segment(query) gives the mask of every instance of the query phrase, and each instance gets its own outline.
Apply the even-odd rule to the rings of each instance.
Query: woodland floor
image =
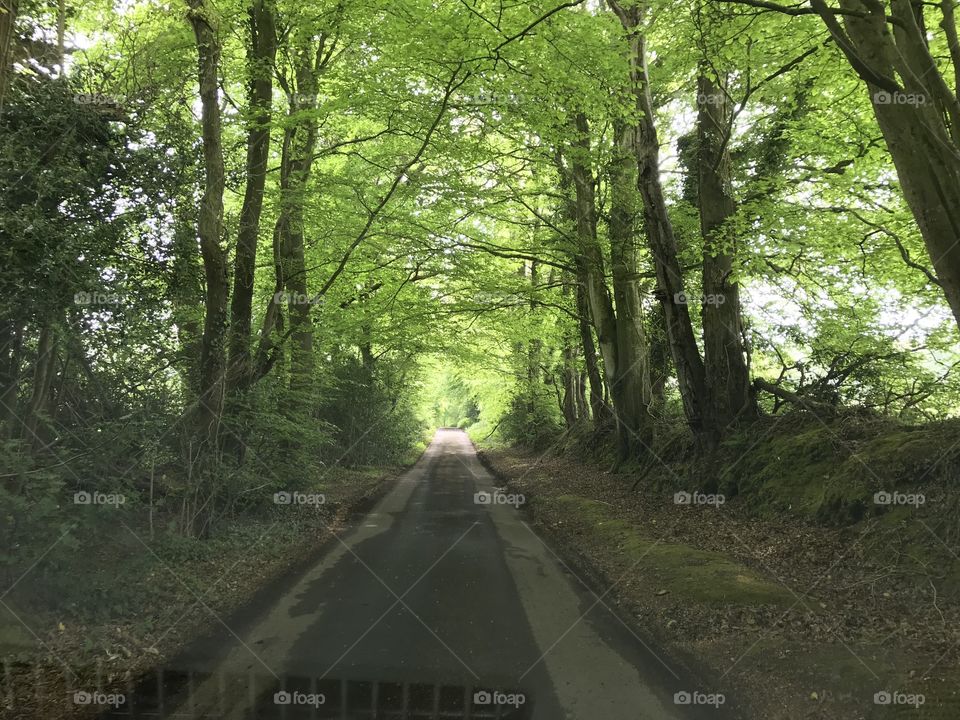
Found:
[[[575,567],[624,611],[635,618],[638,629],[702,675],[711,692],[723,692],[747,708],[746,717],[770,720],[805,718],[841,719],[903,717],[948,719],[960,717],[960,605],[956,597],[937,592],[933,579],[944,575],[936,565],[960,561],[937,537],[935,519],[895,521],[873,517],[846,528],[828,528],[798,519],[757,519],[734,499],[719,507],[674,504],[672,493],[630,488],[637,479],[629,473],[612,474],[562,454],[544,455],[495,448],[481,453],[482,460],[508,487],[527,496],[527,509],[537,528],[564,549]],[[875,692],[923,693],[922,706],[875,704]],[[943,551],[936,560],[913,553],[918,521],[930,532],[927,544]]]
[[[309,508],[281,507],[255,517],[237,516],[212,539],[201,541],[166,537],[155,543],[123,542],[120,536],[107,543],[102,536],[84,544],[82,567],[74,567],[71,581],[88,594],[96,580],[83,570],[91,568],[115,590],[117,606],[106,608],[109,621],[87,609],[58,607],[57,613],[37,602],[37,598],[4,598],[30,630],[6,615],[1,626],[5,660],[0,685],[0,718],[79,718],[95,716],[99,709],[72,704],[71,697],[77,689],[102,687],[125,693],[142,673],[165,662],[206,629],[229,619],[232,613],[251,604],[257,596],[310,561],[341,530],[352,514],[362,511],[389,488],[398,471],[339,469],[322,487],[327,503]],[[136,592],[119,592],[119,585],[136,586]],[[22,648],[16,653],[6,652],[10,645]],[[133,524],[138,534],[146,529]]]

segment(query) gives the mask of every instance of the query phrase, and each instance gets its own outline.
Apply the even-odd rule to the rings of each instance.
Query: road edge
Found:
[[[542,522],[536,511],[536,505],[528,495],[527,501],[520,509],[543,542],[598,596],[612,588],[606,595],[614,600],[607,608],[642,640],[667,658],[689,676],[701,681],[705,687],[717,686],[716,672],[706,663],[672,641],[669,635],[659,627],[639,624],[636,616],[629,608],[640,607],[632,598],[616,589],[617,578],[609,576],[600,570],[582,553],[561,534],[556,532],[551,526]],[[492,475],[498,486],[507,488],[511,492],[521,492],[512,479],[493,464],[485,451],[470,440],[484,469]],[[726,716],[732,720],[745,720],[754,716],[749,705],[739,695],[723,705]]]

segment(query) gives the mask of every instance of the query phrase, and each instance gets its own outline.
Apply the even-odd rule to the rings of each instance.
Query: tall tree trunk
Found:
[[[16,429],[19,422],[17,412],[19,399],[20,373],[23,328],[18,320],[6,319],[0,322],[0,438],[14,438],[17,434]]]
[[[739,419],[756,415],[750,388],[749,374],[742,342],[742,325],[738,283],[732,278],[736,249],[736,236],[728,223],[737,210],[731,187],[728,131],[731,112],[730,104],[722,88],[702,73],[698,80],[698,201],[703,243],[703,307],[702,314],[705,372],[710,409],[708,415],[715,424],[710,429],[713,443],[719,442],[728,427]]]
[[[219,445],[219,432],[224,394],[225,351],[227,322],[228,280],[226,253],[221,244],[223,229],[224,168],[218,86],[220,47],[216,31],[212,24],[213,13],[204,0],[188,0],[189,10],[188,16],[194,31],[198,53],[198,72],[201,106],[201,126],[205,175],[204,188],[198,215],[198,232],[206,282],[204,327],[201,347],[198,406],[196,414],[197,442],[207,457],[216,457]]]
[[[590,417],[590,405],[588,404],[586,390],[588,381],[586,371],[580,371],[576,377],[576,414],[579,419],[585,419]]]
[[[659,299],[663,306],[668,338],[686,419],[695,436],[702,440],[704,428],[710,424],[705,415],[707,409],[705,372],[688,310],[674,232],[667,209],[659,176],[659,146],[646,62],[645,39],[639,28],[642,8],[639,4],[626,7],[615,0],[609,0],[610,7],[618,16],[627,34],[631,72],[631,84],[640,120],[637,127],[635,150],[638,167],[638,187],[643,203],[644,228],[656,271]]]
[[[57,23],[57,54],[58,76],[63,77],[65,70],[65,42],[66,20],[66,5],[65,0],[58,0]]]
[[[651,394],[650,413],[655,418],[662,418],[666,410],[666,384],[672,373],[672,364],[670,346],[667,333],[662,303],[657,303],[652,309],[648,316],[650,360]]]
[[[4,101],[12,69],[12,55],[14,31],[19,9],[19,0],[0,0],[0,114],[3,110]]]
[[[178,351],[178,365],[186,386],[188,396],[195,397],[200,395],[200,364],[202,341],[204,286],[202,263],[197,259],[196,220],[196,208],[182,206],[175,209],[172,243],[172,259],[167,291],[172,309],[172,319],[177,329]]]
[[[576,341],[569,329],[563,334],[563,344],[561,352],[562,360],[562,372],[563,388],[561,408],[567,428],[573,427],[582,416],[580,412],[581,407],[580,401],[579,375],[576,359]],[[571,291],[575,291],[570,275],[566,273],[561,289],[562,295],[566,298],[570,297]]]
[[[590,408],[595,428],[599,429],[611,415],[605,401],[604,382],[600,371],[586,296],[586,281],[584,277],[577,285],[577,300],[579,332],[589,386]]]
[[[575,115],[574,133],[575,137],[570,149],[570,174],[574,188],[573,212],[577,239],[577,259],[578,277],[582,280],[586,304],[597,338],[605,382],[608,388],[612,389],[616,381],[618,364],[616,319],[612,299],[606,283],[604,255],[598,238],[595,197],[595,181],[590,164],[590,132],[589,123],[584,113],[580,112]]]
[[[290,383],[294,404],[304,406],[310,403],[309,395],[313,385],[313,330],[310,317],[311,303],[309,298],[305,257],[304,212],[307,185],[310,177],[317,135],[317,120],[313,110],[316,105],[319,74],[333,49],[325,49],[327,40],[325,35],[316,46],[312,40],[305,40],[296,50],[295,81],[289,95],[291,123],[284,135],[281,165],[281,187],[280,210],[274,233],[277,286],[282,287],[286,297],[292,343],[290,355],[291,378]]]
[[[24,414],[23,423],[23,439],[36,450],[45,444],[45,439],[46,434],[40,426],[40,420],[47,408],[50,389],[53,381],[57,345],[54,325],[48,321],[41,329],[38,340],[37,358],[34,368],[32,393]]]
[[[574,136],[566,156],[569,162],[569,170],[564,163],[564,156],[558,153],[555,162],[564,190],[573,194],[563,209],[573,226],[575,239],[572,252],[576,269],[577,293],[576,297],[581,341],[590,388],[590,403],[594,425],[597,430],[611,417],[612,412],[607,400],[616,366],[616,327],[612,301],[605,281],[603,253],[598,241],[595,201],[595,182],[590,165],[590,150],[589,123],[584,112],[578,112],[570,129]],[[597,343],[603,360],[602,369],[598,358]],[[594,343],[594,331],[598,339]]]
[[[267,0],[253,0],[248,10],[250,31],[247,62],[249,115],[248,119],[245,192],[240,214],[235,258],[228,349],[227,395],[232,397],[246,388],[251,379],[250,349],[256,260],[270,142],[270,127],[273,72],[277,47],[275,20],[271,3]]]
[[[636,245],[636,224],[640,205],[637,189],[637,169],[634,148],[634,127],[618,122],[614,129],[614,152],[610,170],[610,218],[611,264],[616,312],[617,368],[613,384],[611,388],[617,422],[620,460],[638,459],[641,452],[649,443],[648,407],[651,399],[647,344],[643,324],[643,312],[640,299]]]
[[[578,420],[577,389],[577,374],[575,364],[574,348],[566,342],[562,350],[563,368],[563,381],[562,410],[566,427],[570,428],[576,425]]]
[[[528,415],[533,417],[536,411],[541,372],[542,341],[535,334],[528,340],[526,349],[527,355],[527,376],[526,380],[527,394],[527,407]],[[538,282],[538,272],[539,268],[537,260],[531,260],[527,266],[526,262],[520,269],[521,275],[526,274],[529,279],[530,298],[528,302],[528,317],[532,319],[536,317],[537,308],[534,296]]]

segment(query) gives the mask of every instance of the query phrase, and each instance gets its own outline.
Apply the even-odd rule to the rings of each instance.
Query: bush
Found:
[[[346,466],[401,464],[421,435],[424,428],[414,412],[410,389],[397,369],[382,359],[372,366],[365,365],[358,359],[347,355],[334,367],[332,375],[323,391],[318,413],[320,420],[332,428],[332,445],[326,456],[327,464],[342,464]]]
[[[528,392],[515,394],[511,399],[500,424],[500,433],[507,441],[519,446],[534,449],[541,449],[550,445],[561,432],[562,426],[558,411],[551,397],[545,392],[538,394]]]

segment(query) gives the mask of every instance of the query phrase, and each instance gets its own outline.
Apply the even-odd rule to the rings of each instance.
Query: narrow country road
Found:
[[[538,720],[650,720],[728,716],[722,707],[674,704],[674,692],[698,688],[675,668],[668,668],[606,606],[605,587],[591,593],[529,527],[514,505],[478,503],[475,493],[495,491],[492,477],[480,463],[466,434],[457,430],[440,430],[422,458],[367,515],[359,520],[315,564],[242,627],[221,626],[222,636],[190,652],[152,687],[143,683],[123,709],[123,717],[229,718],[239,720],[269,718],[532,718]]]

